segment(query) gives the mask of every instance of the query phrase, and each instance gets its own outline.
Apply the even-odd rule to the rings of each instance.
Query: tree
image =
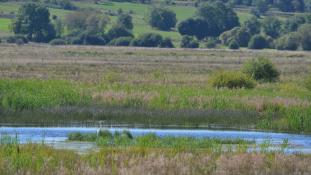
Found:
[[[281,21],[274,17],[268,17],[263,20],[263,32],[268,35],[272,37],[273,38],[277,38],[279,35],[281,31],[282,24]]]
[[[127,14],[121,14],[120,16],[119,14],[117,21],[117,25],[125,28],[130,30],[133,29],[133,24],[131,15]]]
[[[268,47],[268,43],[265,37],[259,34],[255,35],[251,38],[251,39],[248,45],[248,48],[251,49],[261,49],[266,48]]]
[[[172,11],[168,9],[164,8],[153,8],[150,13],[148,18],[148,22],[151,26],[159,29],[162,30],[166,31],[171,29],[171,28],[175,27],[177,21],[176,16],[176,14]]]
[[[211,31],[211,26],[203,19],[199,18],[193,19],[194,18],[190,18],[183,21],[178,25],[178,30],[181,35],[185,35],[194,36],[198,39],[201,40],[208,36],[213,35],[213,31]]]
[[[304,17],[305,16],[300,16],[296,15],[292,17],[291,17],[285,21],[284,27],[284,31],[287,33],[297,31],[297,30],[299,27],[301,25],[305,23],[306,23],[306,21]]]
[[[104,29],[107,24],[109,21],[109,19],[98,11],[91,10],[87,9],[87,10],[76,11],[68,14],[65,16],[65,20],[68,30],[72,33],[80,33],[87,30],[89,34],[90,33],[98,35],[102,35],[104,33]]]
[[[163,40],[162,36],[158,34],[152,33],[146,33],[141,35],[136,39],[132,40],[131,44],[132,46],[147,47],[160,47]]]
[[[109,40],[111,40],[121,37],[133,37],[133,35],[130,31],[123,27],[117,26],[112,27],[107,33],[106,36]]]
[[[298,30],[301,40],[301,45],[303,49],[303,50],[307,50],[310,51],[311,49],[311,24],[305,24],[301,26]]]
[[[275,48],[279,50],[297,50],[299,46],[300,42],[300,38],[297,32],[293,32],[291,33],[290,33],[279,38],[275,41]]]
[[[266,0],[258,0],[255,2],[256,10],[261,14],[265,14],[269,9],[268,2],[267,4]]]
[[[220,40],[221,40],[223,44],[228,45],[234,40],[239,46],[243,47],[247,47],[248,45],[249,39],[250,41],[251,36],[247,29],[243,27],[236,27],[232,29],[228,31],[227,31],[220,35]]]
[[[233,50],[239,49],[239,45],[237,41],[235,40],[231,40],[231,41],[228,46],[229,46],[230,49],[235,49]]]
[[[216,2],[218,3],[205,3],[200,6],[197,11],[197,16],[203,19],[208,22],[210,33],[209,31],[209,36],[218,36],[225,31],[229,30],[235,27],[240,25],[239,20],[236,13],[235,13],[233,9],[228,7],[222,3]]]
[[[258,19],[258,18],[254,16],[252,17],[246,21],[244,22],[243,27],[252,35],[260,33],[261,24]]]
[[[12,23],[12,28],[15,34],[21,34],[26,35],[28,39],[37,42],[48,42],[53,39],[55,38],[56,33],[53,25],[51,24],[50,19],[50,14],[48,9],[46,8],[33,3],[29,3],[21,6],[18,13],[16,21]]]
[[[184,37],[183,35],[180,45],[180,47],[185,48],[197,48],[199,47],[199,43],[191,36],[189,36],[185,35]]]

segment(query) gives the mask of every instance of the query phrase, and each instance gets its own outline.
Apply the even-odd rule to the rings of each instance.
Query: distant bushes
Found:
[[[257,34],[253,36],[250,40],[248,44],[248,48],[251,49],[261,49],[268,48],[269,46],[268,42],[266,38],[266,37],[263,36],[259,34]]]
[[[252,77],[253,79],[261,81],[265,81],[270,82],[278,80],[280,74],[273,63],[268,59],[263,57],[257,57],[259,58],[251,59],[251,60],[246,62],[243,67],[243,72],[248,75]]]
[[[129,46],[131,42],[133,39],[132,37],[120,37],[115,39],[114,39],[109,42],[109,45],[114,46]]]
[[[153,33],[146,33],[139,36],[139,37],[133,40],[132,39],[131,46],[146,47],[160,47],[163,39],[161,35]]]
[[[22,44],[28,43],[28,40],[25,36],[21,35],[16,35],[12,36],[9,36],[6,40],[7,43],[11,43]]]
[[[51,45],[65,45],[66,43],[66,41],[62,39],[54,39],[48,43]]]
[[[231,89],[238,88],[245,88],[250,89],[255,87],[255,83],[254,80],[247,75],[241,72],[237,71],[220,71],[213,74],[210,79],[209,82],[211,85],[212,86],[216,88],[227,88]]]
[[[185,35],[184,37],[183,35],[180,45],[181,48],[197,48],[199,47],[199,43],[193,36],[189,36]]]
[[[275,48],[279,50],[297,50],[300,44],[300,38],[296,32],[295,33],[293,32],[294,33],[290,33],[279,38],[275,41]]]

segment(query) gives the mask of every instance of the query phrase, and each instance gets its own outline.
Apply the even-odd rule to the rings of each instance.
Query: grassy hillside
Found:
[[[171,31],[161,31],[154,29],[148,25],[145,19],[148,12],[152,6],[150,5],[134,3],[106,2],[108,3],[97,4],[82,2],[75,2],[76,5],[81,8],[93,8],[102,10],[108,12],[109,10],[115,12],[119,9],[123,9],[123,12],[128,12],[133,11],[133,19],[134,27],[133,32],[135,36],[137,36],[143,33],[149,32],[153,32],[158,33],[166,37],[170,37],[175,44],[179,44],[180,38],[181,40],[181,35],[174,29]],[[172,9],[176,14],[178,21],[186,19],[194,15],[195,13],[195,7],[177,6],[169,6],[168,8]],[[9,14],[13,12],[17,13],[20,4],[16,3],[0,3],[0,12]],[[72,12],[67,10],[55,9],[50,9],[51,14],[59,16],[59,17],[64,18],[65,14]],[[0,31],[9,32],[7,27],[10,23],[8,19],[0,19]],[[251,15],[246,12],[237,12],[241,23],[248,19]],[[110,16],[111,20],[111,26],[115,21],[117,16]]]

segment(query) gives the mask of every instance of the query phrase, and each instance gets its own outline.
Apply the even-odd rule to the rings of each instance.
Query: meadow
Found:
[[[76,121],[84,122],[95,121],[104,121],[110,124],[140,124],[148,126],[153,125],[174,125],[194,127],[206,127],[213,126],[246,128],[281,131],[302,132],[311,132],[310,105],[311,93],[305,83],[310,71],[311,56],[309,52],[283,52],[267,50],[261,52],[246,50],[234,51],[224,50],[157,49],[72,46],[54,47],[43,45],[32,45],[18,46],[2,44],[0,51],[1,58],[0,63],[1,75],[0,87],[1,122],[10,123],[36,123],[43,124]],[[212,73],[220,69],[233,70],[238,70],[245,61],[258,56],[265,56],[272,60],[281,74],[280,81],[271,83],[258,83],[254,89],[216,89],[210,85],[208,80]]]

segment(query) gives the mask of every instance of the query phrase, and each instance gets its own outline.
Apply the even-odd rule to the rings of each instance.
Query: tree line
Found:
[[[218,1],[213,3],[206,2],[201,4],[198,8],[194,16],[185,20],[178,22],[175,14],[172,10],[165,8],[153,7],[146,19],[149,25],[159,30],[168,31],[176,28],[182,36],[180,47],[189,48],[205,47],[212,48],[222,44],[232,49],[237,49],[241,47],[247,47],[251,49],[255,49],[274,48],[282,50],[296,50],[300,48],[304,50],[311,50],[311,14],[306,14],[293,16],[285,21],[282,21],[275,17],[267,17],[260,19],[255,16],[241,24],[237,15],[231,6],[229,6],[224,3]],[[61,44],[98,45],[127,46],[152,47],[174,47],[172,40],[155,33],[146,33],[139,36],[135,37],[132,31],[134,26],[131,14],[120,11],[117,16],[117,20],[112,26],[108,28],[108,24],[110,24],[110,18],[101,11],[90,9],[80,9],[66,15],[64,21],[56,16],[50,17],[49,11],[46,7],[36,3],[28,3],[21,6],[16,19],[12,25],[12,29],[17,36],[11,37],[7,41],[14,42],[24,42],[28,40],[34,42],[49,42],[54,45]]]

